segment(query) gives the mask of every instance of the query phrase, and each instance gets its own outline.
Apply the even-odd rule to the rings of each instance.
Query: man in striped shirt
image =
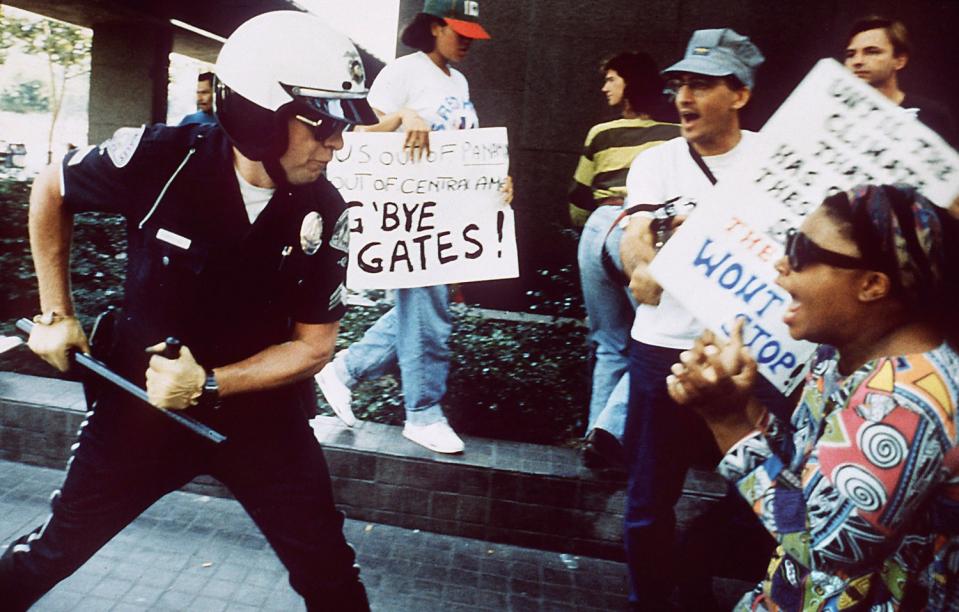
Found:
[[[631,162],[638,153],[679,135],[678,126],[653,120],[653,116],[662,105],[662,82],[655,64],[647,54],[623,51],[601,64],[605,77],[603,89],[610,106],[623,108],[621,118],[594,126],[587,135],[584,153],[579,162],[570,194],[570,214],[574,225],[584,225],[578,251],[578,258],[585,305],[588,313],[595,360],[584,459],[588,468],[621,468],[621,441],[624,428],[628,390],[626,347],[635,306],[625,288],[626,280],[619,259],[620,229],[610,229],[624,202],[626,177]]]
[[[569,213],[573,226],[582,227],[594,209],[604,205],[622,205],[625,195],[626,174],[634,157],[643,150],[679,135],[678,126],[653,120],[661,106],[662,83],[654,61],[647,54],[627,51],[616,54],[601,64],[601,72],[604,76],[603,92],[610,107],[622,109],[620,118],[595,125],[588,132],[581,157],[575,171],[569,197]]]

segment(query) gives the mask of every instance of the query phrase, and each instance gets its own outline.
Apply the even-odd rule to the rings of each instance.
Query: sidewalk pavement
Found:
[[[58,585],[31,609],[36,612],[187,610],[199,612],[271,610],[287,612],[305,609],[302,602],[289,586],[285,570],[243,509],[233,500],[174,492],[155,504],[102,549],[76,573]],[[356,551],[373,610],[391,612],[438,610],[449,612],[500,610],[521,611],[609,611],[626,609],[626,569],[624,564],[356,521],[346,520],[345,535]],[[0,460],[0,541],[4,544],[38,526],[47,516],[49,495],[61,484],[64,472]]]

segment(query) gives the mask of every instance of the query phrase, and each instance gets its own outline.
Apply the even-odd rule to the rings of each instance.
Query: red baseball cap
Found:
[[[479,24],[479,0],[426,0],[422,12],[444,19],[449,26],[460,36],[473,39],[490,39],[491,37],[485,29]]]

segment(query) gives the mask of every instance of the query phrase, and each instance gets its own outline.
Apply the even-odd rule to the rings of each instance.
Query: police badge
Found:
[[[316,211],[312,211],[304,216],[300,230],[300,247],[307,256],[314,255],[322,245],[322,240],[323,220]]]

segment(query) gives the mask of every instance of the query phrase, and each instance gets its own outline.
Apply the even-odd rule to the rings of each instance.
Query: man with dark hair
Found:
[[[619,110],[620,118],[595,125],[588,131],[583,152],[576,169],[569,195],[569,215],[574,226],[582,226],[593,211],[602,206],[621,206],[625,196],[625,180],[629,165],[638,153],[655,143],[678,136],[678,128],[673,124],[664,124],[654,120],[661,105],[662,80],[653,59],[644,53],[626,51],[618,53],[603,61],[600,68],[603,79],[602,90],[609,106]]]
[[[854,22],[847,39],[844,63],[856,76],[865,81],[893,102],[912,114],[956,147],[956,122],[945,106],[933,100],[913,94],[907,94],[899,88],[898,73],[907,65],[911,51],[908,32],[903,22],[878,16],[871,16]]]
[[[197,102],[197,112],[187,115],[182,119],[179,125],[196,124],[215,124],[216,120],[213,114],[213,72],[205,71],[198,76],[196,92]]]
[[[578,248],[578,260],[582,289],[590,327],[590,339],[594,357],[589,412],[583,451],[584,464],[593,469],[623,469],[622,445],[628,387],[626,347],[636,305],[631,301],[619,260],[619,242],[623,231],[613,225],[626,196],[626,176],[631,162],[639,153],[679,135],[678,125],[654,120],[662,101],[662,81],[655,63],[647,54],[628,51],[617,54],[602,62],[603,88],[609,106],[621,109],[621,118],[595,125],[588,131],[583,152],[576,169],[570,194],[570,217],[575,225],[584,225]]]
[[[663,291],[648,273],[648,264],[665,238],[671,212],[684,213],[709,198],[714,183],[758,164],[758,135],[741,129],[739,115],[750,99],[757,69],[765,58],[749,39],[728,28],[694,31],[683,59],[664,71],[666,90],[672,94],[680,119],[681,135],[635,157],[627,178],[627,196],[621,254],[625,272],[631,276],[630,287],[639,304],[631,330],[628,353],[629,397],[624,439],[628,475],[624,538],[630,578],[630,604],[637,610],[669,610],[669,598],[676,579],[681,578],[683,601],[698,610],[713,609],[706,565],[708,555],[689,555],[679,561],[674,552],[675,506],[690,464],[718,459],[705,423],[688,408],[679,406],[668,397],[666,378],[681,352],[690,348],[704,327],[673,297]],[[657,232],[655,222],[662,223],[663,233]]]

